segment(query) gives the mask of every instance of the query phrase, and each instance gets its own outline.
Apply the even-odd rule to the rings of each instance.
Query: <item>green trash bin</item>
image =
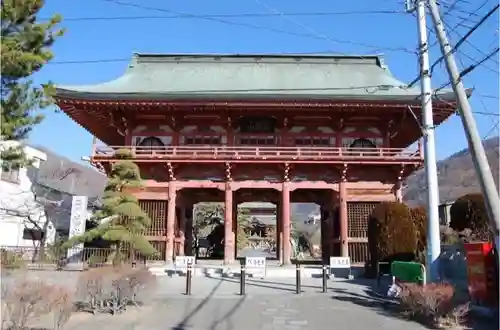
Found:
[[[426,284],[426,273],[425,266],[417,262],[411,262],[395,261],[391,263],[391,275],[393,276],[393,280],[409,283]]]

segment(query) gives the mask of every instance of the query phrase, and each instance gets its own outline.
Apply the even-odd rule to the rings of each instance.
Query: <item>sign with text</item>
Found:
[[[245,260],[245,264],[246,268],[266,268],[266,258],[264,257],[246,257]]]
[[[343,268],[348,269],[346,268],[351,268],[350,259],[349,257],[330,257],[330,268],[337,268],[335,269]]]
[[[174,263],[176,268],[187,269],[187,267],[190,263],[193,267],[194,266],[196,261],[196,257],[194,256],[176,256],[175,259]]]
[[[84,234],[86,225],[88,200],[87,196],[73,196],[72,199],[70,221],[69,235],[69,239]],[[81,243],[70,248],[67,253],[67,257],[70,262],[80,261],[81,260],[80,256],[83,251],[84,245]]]

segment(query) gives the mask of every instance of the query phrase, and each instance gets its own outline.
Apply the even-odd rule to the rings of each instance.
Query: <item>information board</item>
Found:
[[[264,257],[246,257],[245,260],[245,264],[246,268],[258,268],[262,269],[266,268],[266,258]]]
[[[350,258],[348,257],[330,257],[330,268],[340,269],[342,268],[346,269],[350,269],[351,267]]]
[[[72,199],[70,219],[69,239],[79,236],[85,233],[85,231],[87,216],[88,199],[87,196],[73,196]],[[67,257],[70,263],[81,262],[81,260],[84,246],[83,242],[74,246],[67,251]]]
[[[194,266],[196,261],[196,257],[194,256],[176,256],[174,262],[175,268],[183,269],[187,269],[188,264],[190,264],[193,266]]]

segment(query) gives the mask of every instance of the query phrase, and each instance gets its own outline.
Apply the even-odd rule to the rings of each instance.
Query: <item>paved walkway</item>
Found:
[[[93,315],[81,313],[74,314],[65,328],[69,330],[101,329],[103,325],[110,330],[148,330],[159,329],[182,330],[282,330],[327,329],[333,328],[355,330],[378,329],[397,329],[414,330],[427,328],[413,322],[406,321],[389,314],[391,303],[367,295],[367,282],[329,281],[328,293],[321,293],[321,279],[303,279],[303,292],[299,295],[295,294],[295,283],[293,279],[247,279],[247,295],[239,296],[239,280],[229,278],[193,278],[192,296],[184,296],[185,284],[185,277],[159,277],[157,291],[148,298],[144,307],[130,309],[120,315]],[[67,273],[64,281],[70,285],[72,276]]]

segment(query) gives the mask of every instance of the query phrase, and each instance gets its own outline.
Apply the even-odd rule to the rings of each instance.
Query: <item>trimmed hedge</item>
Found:
[[[471,235],[474,240],[488,241],[492,239],[492,234],[489,227],[489,220],[482,194],[469,194],[461,197],[453,203],[450,209],[450,227],[459,233],[467,229],[471,230]]]
[[[415,254],[417,250],[418,237],[410,210],[404,203],[384,202],[376,206],[372,212],[369,220],[368,233],[368,243],[370,252],[372,269],[375,269],[378,262],[385,261],[391,262],[395,260],[404,261],[411,261],[415,260]]]
[[[410,210],[411,217],[413,221],[417,235],[417,251],[422,253],[426,249],[427,243],[427,227],[428,221],[427,212],[425,208],[421,206],[412,208]]]

